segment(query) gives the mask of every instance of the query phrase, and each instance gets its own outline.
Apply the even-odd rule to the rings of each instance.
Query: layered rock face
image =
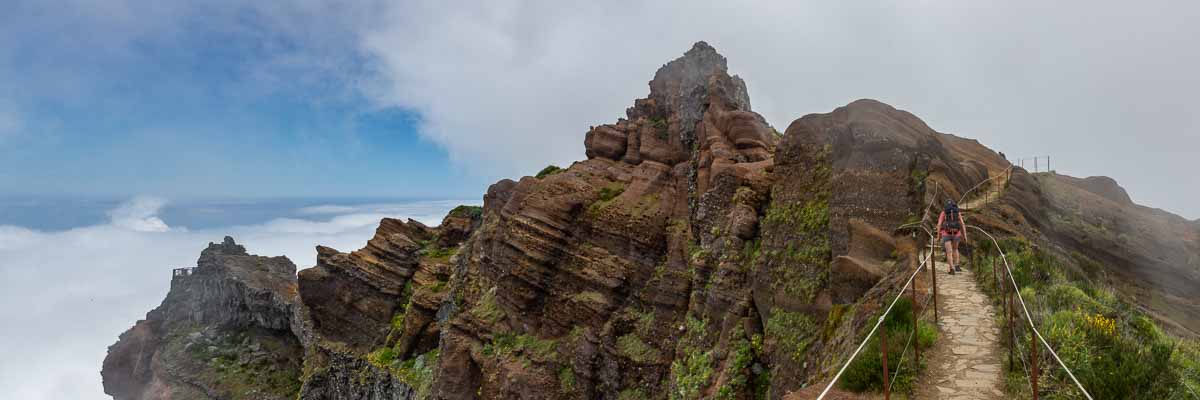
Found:
[[[825,376],[833,360],[849,349],[856,327],[868,320],[875,301],[914,261],[912,243],[892,236],[891,230],[922,210],[926,199],[925,176],[932,176],[956,193],[988,173],[987,168],[955,158],[946,144],[956,139],[935,132],[911,115],[874,101],[859,101],[832,113],[801,118],[782,136],[751,110],[744,82],[727,72],[725,60],[703,41],[656,73],[649,97],[635,101],[624,120],[592,128],[585,137],[588,159],[550,176],[498,182],[485,197],[483,224],[465,246],[451,281],[452,304],[442,332],[434,398],[676,398],[780,396]],[[832,276],[831,262],[849,272]]]
[[[859,100],[826,114],[809,114],[791,123],[782,135],[752,110],[744,81],[728,72],[725,58],[701,41],[682,56],[657,70],[646,98],[638,99],[617,122],[590,128],[585,135],[586,160],[534,177],[499,181],[487,190],[482,208],[457,207],[435,228],[386,218],[366,246],[349,254],[319,246],[317,266],[299,272],[298,283],[270,285],[263,279],[237,278],[285,294],[245,296],[202,267],[230,276],[250,265],[232,242],[209,247],[196,274],[181,281],[161,307],[123,336],[106,361],[106,391],[123,398],[203,388],[193,367],[160,354],[198,329],[202,338],[219,338],[227,332],[269,332],[291,338],[291,353],[304,356],[303,385],[290,393],[304,399],[774,399],[811,392],[813,384],[826,380],[856,347],[883,305],[917,265],[917,248],[926,243],[897,226],[935,216],[943,199],[958,199],[978,182],[1004,172],[1011,164],[976,141],[936,132],[912,114],[873,100]],[[1137,271],[1148,262],[1158,266],[1200,263],[1195,224],[1134,207],[1122,189],[1105,180],[1034,176],[1017,169],[1001,204],[972,216],[970,223],[1060,246],[1060,251],[1098,251],[1120,241],[1071,242],[1078,233],[1049,220],[1075,211],[1070,200],[1112,203],[1111,213],[1089,217],[1128,232],[1156,220],[1178,228],[1177,239],[1126,240],[1127,248],[1111,255]],[[928,283],[917,280],[917,291],[927,291]]]
[[[227,236],[223,243],[210,245],[202,252],[195,269],[178,269],[172,279],[171,288],[163,303],[121,336],[118,342],[110,347],[101,372],[105,391],[116,399],[223,399],[244,398],[277,399],[291,398],[299,387],[302,358],[301,344],[292,330],[299,325],[295,317],[297,298],[294,264],[284,257],[264,257],[251,255]]]
[[[453,257],[461,244],[480,223],[480,208],[463,206],[450,211],[439,227],[431,228],[411,220],[384,219],[366,247],[350,253],[342,253],[326,247],[318,247],[317,265],[299,273],[299,294],[311,324],[306,331],[307,380],[301,392],[302,399],[404,399],[429,392],[430,379],[419,371],[431,371],[433,356],[416,371],[392,364],[392,360],[412,360],[414,356],[428,353],[438,346],[439,324],[435,317],[447,295]]]

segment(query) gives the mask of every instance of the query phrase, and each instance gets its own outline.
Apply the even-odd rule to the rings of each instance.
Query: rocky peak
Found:
[[[1121,205],[1132,205],[1133,201],[1125,190],[1112,178],[1105,176],[1093,176],[1080,179],[1078,178],[1069,177],[1063,178],[1068,182],[1080,188]]]
[[[264,257],[249,254],[229,236],[219,244],[211,243],[203,250],[193,273],[173,274],[170,290],[160,306],[150,312],[110,347],[101,372],[105,391],[117,400],[163,398],[248,398],[277,399],[292,398],[298,389],[302,348],[297,334],[295,265],[285,257]],[[228,375],[231,363],[239,366],[235,376]]]
[[[681,57],[670,62],[659,69],[649,84],[651,91],[648,100],[653,100],[668,112],[680,115],[685,122],[690,121],[695,124],[706,107],[710,93],[720,94],[719,98],[737,109],[750,111],[749,97],[743,81],[738,77],[728,75],[726,58],[705,42],[699,41]],[[628,112],[630,118],[635,120],[638,109],[636,107]]]
[[[210,242],[205,250],[202,251],[202,255],[208,254],[213,255],[247,255],[246,249],[241,245],[237,244],[233,238],[229,236],[225,236],[222,243],[218,244]]]
[[[746,85],[742,79],[728,74],[726,59],[707,43],[700,41],[682,56],[662,66],[649,83],[650,93],[646,98],[635,100],[634,105],[626,110],[627,119],[621,119],[615,124],[608,124],[592,128],[584,139],[588,158],[601,157],[637,165],[646,160],[671,166],[697,158],[713,142],[729,142],[727,147],[756,153],[748,157],[733,156],[741,161],[761,161],[766,154],[753,148],[764,149],[773,146],[775,139],[770,133],[770,127],[762,117],[752,113]],[[706,133],[701,130],[706,113],[714,115],[706,126],[714,129]]]

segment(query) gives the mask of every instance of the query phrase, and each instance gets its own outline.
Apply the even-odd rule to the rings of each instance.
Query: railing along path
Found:
[[[993,278],[998,292],[1003,288],[1005,312],[1008,323],[1009,367],[1013,369],[1014,359],[1019,359],[1023,369],[1029,378],[1029,386],[1033,399],[1038,399],[1038,348],[1043,347],[1066,373],[1086,399],[1094,400],[1038,330],[1020,292],[1020,288],[1014,278],[1006,256],[995,237],[979,226],[967,225],[987,236],[993,244],[1004,266],[1003,272],[998,271],[993,258]],[[884,398],[889,400],[891,386],[903,365],[904,356],[909,346],[918,335],[918,321],[926,316],[929,301],[933,302],[934,321],[938,319],[936,270],[933,266],[937,251],[935,232],[924,225],[930,218],[929,209],[935,204],[940,190],[935,184],[934,194],[921,221],[901,225],[896,231],[920,228],[930,237],[930,250],[909,277],[886,309],[879,317],[870,331],[816,399],[824,399],[843,374],[878,330],[901,297],[911,288],[913,307],[913,329],[904,348],[901,352],[897,370],[893,376],[889,378],[887,356],[887,333],[880,335]],[[1014,356],[1016,337],[1014,322],[1015,302],[1020,305],[1025,321],[1031,332],[1029,361],[1026,365],[1024,352],[1019,358]],[[1002,188],[1010,181],[1013,167],[1011,165],[1000,174],[982,181],[966,191],[959,200],[960,205],[970,195],[985,184],[1004,178],[1004,185],[992,184],[982,198],[985,207],[993,194],[998,198]],[[916,297],[915,278],[926,266],[930,266],[931,278],[931,294],[925,298],[925,310],[918,317]],[[914,349],[914,369],[919,363],[919,338]]]

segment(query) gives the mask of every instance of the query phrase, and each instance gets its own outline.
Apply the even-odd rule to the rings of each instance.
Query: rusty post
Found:
[[[1030,351],[1031,365],[1032,391],[1032,396],[1033,400],[1037,400],[1039,398],[1038,393],[1038,378],[1037,349],[1036,335],[1031,333],[1031,347]]]
[[[1015,340],[1016,336],[1013,324],[1013,315],[1014,311],[1013,298],[1013,291],[1016,288],[1006,288],[1007,304],[1008,311],[1007,313],[1009,332],[1010,330],[1009,341],[1009,358],[1010,372],[1014,371],[1013,367],[1015,346]]]
[[[917,309],[918,305],[917,300],[916,281],[914,280],[911,290],[912,304],[912,315],[914,343],[914,371],[916,371],[919,365],[920,351],[918,321],[918,313]]]
[[[997,264],[996,259],[994,256],[992,259],[992,267],[994,282],[995,291],[998,293],[999,291],[999,272],[997,269]]]
[[[1049,172],[1051,171],[1050,162],[1050,157],[1048,154],[1046,163],[1047,167],[1046,169],[1048,173]],[[1036,395],[1035,398],[1036,400]]]
[[[890,400],[888,364],[887,337],[887,330],[885,324],[885,328],[881,333],[880,339],[881,341],[881,352],[883,372],[883,382],[884,400]],[[883,318],[886,316],[882,316],[879,318]]]
[[[935,325],[939,322],[938,301],[937,273],[936,262],[936,245],[937,241],[935,238],[934,244],[931,244],[930,267],[932,282],[932,288],[933,292],[932,303],[934,309],[935,321]]]

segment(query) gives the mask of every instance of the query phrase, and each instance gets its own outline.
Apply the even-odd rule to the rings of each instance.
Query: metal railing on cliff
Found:
[[[1008,329],[1009,365],[1013,369],[1014,360],[1019,360],[1028,377],[1028,382],[1033,399],[1038,399],[1038,348],[1043,347],[1066,373],[1085,398],[1092,400],[1092,397],[1038,330],[1021,294],[1019,286],[1014,278],[1006,255],[994,236],[982,228],[972,225],[966,226],[987,235],[999,255],[1004,267],[1003,271],[997,269],[993,258],[993,279],[997,290],[1003,292],[1003,300]],[[938,322],[936,268],[932,268],[937,250],[935,232],[924,225],[929,221],[929,209],[935,204],[940,192],[936,184],[932,198],[921,221],[905,224],[896,230],[920,228],[930,237],[930,249],[885,310],[878,318],[874,326],[816,399],[823,400],[874,335],[902,296],[910,289],[913,303],[913,323],[908,342],[912,344],[918,330],[918,321],[927,314],[929,301],[933,302],[934,322]],[[984,192],[982,207],[986,207],[994,196],[997,201],[1011,178],[1013,164],[1000,174],[983,180],[966,191],[959,200],[960,205],[969,196],[984,185],[1002,178],[1005,184],[990,184]],[[1014,329],[1015,307],[1014,301],[1021,306],[1025,322],[1032,333],[1028,364],[1023,353],[1016,358],[1016,334]],[[931,275],[931,294],[927,297],[925,311],[917,316],[915,278],[928,264]],[[887,357],[887,335],[883,333],[880,337],[884,399],[890,399],[891,383],[895,381],[895,377],[889,377]],[[914,369],[919,364],[919,338],[914,347]],[[903,366],[903,359],[909,346],[907,342],[901,353],[896,375]],[[1046,164],[1049,169],[1049,157],[1046,157]]]

